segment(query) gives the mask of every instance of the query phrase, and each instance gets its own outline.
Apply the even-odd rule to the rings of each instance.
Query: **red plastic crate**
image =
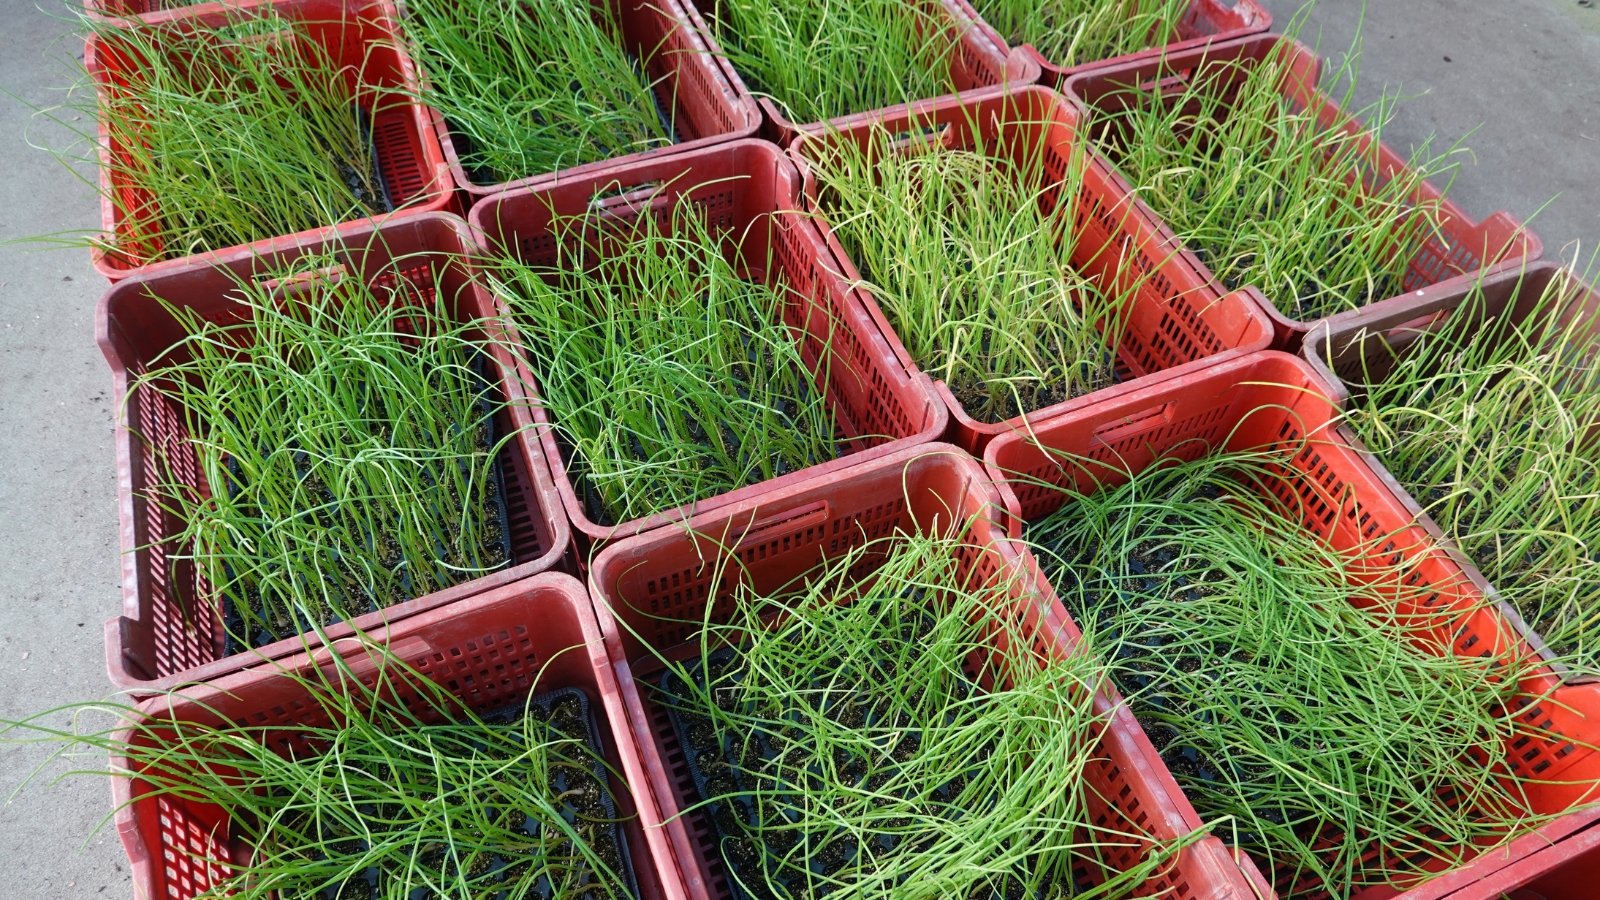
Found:
[[[937,387],[953,422],[953,441],[976,455],[998,435],[1027,429],[1027,424],[1139,388],[1153,380],[1173,377],[1270,345],[1273,328],[1253,288],[1224,295],[1215,290],[1209,275],[1111,171],[1109,164],[1091,149],[1078,195],[1070,200],[1076,244],[1071,262],[1081,274],[1103,285],[1140,286],[1125,315],[1125,332],[1116,354],[1117,384],[998,424],[973,420],[941,381]],[[825,157],[840,140],[869,148],[875,134],[934,132],[946,148],[972,149],[980,143],[990,153],[1005,152],[1024,162],[1043,145],[1044,184],[1061,179],[1079,142],[1079,110],[1053,91],[1037,87],[959,95],[832,120],[827,131],[804,135],[788,151],[802,173],[806,197],[834,259],[852,284],[863,278],[827,222],[817,200],[819,189],[810,161]],[[862,291],[881,330],[909,369],[917,366],[870,291]],[[1043,195],[1050,214],[1062,203],[1053,189]],[[918,152],[918,146],[907,145],[901,152]]]
[[[182,483],[209,493],[185,428],[185,412],[160,392],[129,389],[154,359],[186,335],[162,301],[219,322],[240,314],[235,279],[250,279],[313,253],[337,250],[348,271],[370,278],[397,256],[416,260],[404,272],[459,319],[485,319],[493,314],[492,301],[467,275],[464,255],[475,245],[464,221],[436,212],[378,226],[363,221],[343,226],[331,237],[285,238],[265,246],[197,257],[183,267],[124,280],[102,296],[97,313],[97,340],[113,372],[113,407],[121,412],[116,430],[124,614],[106,623],[107,668],[115,687],[139,696],[164,691],[183,683],[209,679],[303,650],[302,640],[292,638],[227,657],[221,618],[210,605],[209,589],[190,560],[171,561],[171,538],[183,529],[174,512],[149,495],[156,485]],[[543,457],[526,455],[520,442],[510,441],[500,453],[514,562],[507,569],[325,629],[332,639],[407,617],[560,565],[571,541],[569,529]],[[499,432],[533,426],[516,379],[505,377],[513,362],[502,347],[493,346],[494,382],[509,404],[496,418]]]
[[[1002,43],[997,43],[974,15],[958,0],[915,0],[925,8],[949,19],[948,33],[959,35],[958,51],[951,56],[950,81],[957,92],[1008,85],[1031,85],[1039,80],[1039,66],[1025,53],[1008,51]],[[761,137],[787,147],[799,133],[824,127],[825,123],[796,124],[789,121],[774,102],[766,97],[757,101],[766,120]],[[714,33],[700,13],[697,0],[680,0],[684,11],[709,44]],[[724,56],[718,56],[729,78],[741,93],[748,91],[733,64]],[[718,0],[703,0],[709,12],[715,10]]]
[[[611,771],[611,791],[624,818],[624,834],[642,900],[684,900],[687,895],[672,863],[660,816],[648,791],[633,787],[648,783],[587,593],[574,578],[548,572],[368,633],[369,637],[420,674],[440,684],[467,706],[481,712],[561,688],[577,688],[587,695],[599,727],[603,753]],[[229,809],[170,796],[154,796],[124,755],[112,760],[114,770],[135,772],[135,776],[112,779],[116,827],[130,861],[136,897],[190,900],[228,877],[222,862],[247,863],[252,848],[229,832]],[[304,679],[316,679],[319,667],[334,685],[339,677],[325,648],[312,655],[300,654],[270,666],[237,672],[174,694],[148,698],[131,713],[132,723],[189,722],[200,724],[253,723],[277,729],[287,725],[328,726],[324,710],[310,698]],[[338,651],[352,675],[371,688],[382,664],[354,641],[344,641]],[[392,669],[388,675],[395,698],[410,705],[419,688]],[[280,731],[274,735],[283,751],[295,749]],[[127,742],[135,733],[125,728],[113,739]],[[151,747],[155,736],[146,732],[140,743]]]
[[[1318,88],[1322,61],[1313,51],[1288,36],[1265,34],[1078,72],[1063,81],[1063,92],[1090,109],[1091,115],[1112,113],[1130,108],[1136,95],[1173,95],[1190,82],[1214,78],[1218,71],[1229,73],[1224,90],[1235,90],[1244,76],[1240,66],[1252,66],[1277,57],[1286,61],[1282,95],[1295,110],[1314,109],[1320,126],[1356,136],[1366,127]],[[1443,282],[1461,284],[1483,268],[1498,265],[1518,267],[1539,258],[1543,246],[1536,235],[1508,212],[1496,212],[1480,223],[1473,220],[1451,200],[1441,201],[1440,236],[1430,236],[1410,262],[1402,283],[1405,293]],[[1275,326],[1275,348],[1295,352],[1311,323],[1288,319],[1269,300],[1265,307]],[[1377,148],[1378,170],[1365,176],[1377,187],[1409,169],[1406,160],[1380,141]],[[1414,203],[1431,204],[1443,197],[1438,188],[1425,180],[1413,194]],[[1366,155],[1371,155],[1371,135],[1362,135],[1359,143]],[[1121,138],[1113,132],[1096,136],[1113,145]],[[1115,179],[1127,190],[1128,182],[1113,170]]]
[[[433,130],[455,185],[467,193],[469,204],[499,191],[579,177],[617,165],[669,156],[717,143],[754,136],[761,123],[761,111],[741,81],[729,77],[719,60],[720,51],[709,33],[697,29],[676,0],[644,0],[640,2],[610,0],[626,49],[639,59],[646,81],[652,84],[659,106],[670,114],[674,128],[684,140],[671,145],[547,173],[536,174],[500,183],[475,183],[462,164],[459,150],[442,113],[427,106]],[[396,18],[404,29],[406,13],[403,0],[396,0]],[[417,81],[426,85],[427,72],[419,60],[407,59],[418,68]]]
[[[373,219],[382,221],[445,208],[452,200],[454,186],[447,165],[431,135],[432,117],[427,108],[411,100],[417,90],[410,62],[399,48],[392,19],[383,0],[281,0],[233,6],[210,2],[157,21],[161,33],[186,34],[272,15],[297,23],[340,65],[352,99],[371,115],[371,130],[376,160],[399,210]],[[137,223],[126,218],[127,210],[138,210],[148,219],[160,215],[157,201],[117,179],[108,164],[124,151],[113,141],[102,117],[98,129],[102,229],[112,250],[97,244],[90,249],[96,270],[113,282],[135,274],[168,272],[186,265],[186,258],[141,262],[161,249],[137,238]],[[89,36],[83,61],[104,107],[106,93],[126,84],[126,76],[139,62],[111,53],[97,35]],[[296,239],[326,236],[331,231],[326,226],[292,235]],[[273,238],[243,246],[260,248]],[[217,253],[237,248],[212,248]]]
[[[648,212],[669,227],[669,214],[685,197],[705,211],[713,227],[739,237],[727,250],[750,260],[772,259],[777,264],[763,275],[770,284],[781,277],[790,287],[784,319],[814,373],[827,361],[825,389],[841,440],[851,448],[847,456],[678,508],[606,527],[589,519],[568,475],[557,439],[527,366],[520,360],[525,389],[532,395],[539,434],[524,433],[532,454],[542,448],[578,536],[594,550],[600,544],[741,501],[750,496],[890,453],[904,446],[934,441],[946,430],[946,413],[928,381],[905,367],[878,330],[865,298],[827,265],[828,251],[808,218],[798,211],[799,176],[776,145],[749,139],[708,147],[662,160],[641,161],[539,187],[517,189],[476,204],[470,220],[485,236],[487,247],[533,264],[554,265],[559,257],[551,225],[558,217],[579,215],[594,209],[613,223]]]
[[[999,501],[979,463],[954,446],[934,444],[904,450],[839,472],[794,483],[693,518],[680,528],[662,528],[612,544],[597,558],[590,572],[591,593],[659,810],[671,821],[673,848],[695,900],[724,900],[730,892],[712,826],[700,816],[678,814],[698,801],[695,785],[666,714],[637,684],[662,667],[652,650],[668,651],[694,641],[711,603],[712,621],[723,621],[730,611],[734,577],[762,593],[788,587],[825,559],[897,531],[920,532],[972,519],[960,553],[962,570],[977,579],[1008,578],[1022,623],[1036,630],[1036,648],[1053,656],[1075,653],[1080,636],[1027,550],[1010,545],[1001,526],[990,520]],[[1098,757],[1086,770],[1091,815],[1103,826],[1166,840],[1190,833],[1201,824],[1181,798],[1154,749],[1126,708],[1104,693],[1096,699],[1096,710],[1108,717]],[[1180,852],[1171,867],[1132,891],[1137,896],[1247,900],[1253,896],[1241,870],[1216,837],[1206,837]],[[1120,870],[1138,862],[1130,847],[1112,855],[1107,864]],[[731,576],[709,597],[711,583],[722,565]]]
[[[1399,610],[1427,614],[1454,611],[1447,624],[1432,627],[1428,647],[1449,646],[1455,654],[1528,664],[1516,719],[1528,729],[1511,742],[1502,765],[1514,775],[1542,781],[1521,784],[1531,812],[1551,815],[1600,796],[1600,754],[1577,748],[1600,737],[1596,722],[1560,705],[1560,697],[1539,700],[1558,682],[1516,625],[1489,603],[1456,562],[1414,518],[1408,507],[1338,432],[1339,411],[1329,386],[1301,359],[1270,351],[1243,357],[1039,423],[1032,437],[1008,434],[989,445],[983,458],[1011,516],[1011,534],[1021,537],[1022,525],[1059,509],[1066,496],[1050,485],[1071,485],[1078,490],[1127,482],[1127,471],[1140,471],[1162,458],[1194,459],[1214,450],[1303,447],[1291,463],[1305,478],[1289,476],[1271,491],[1284,505],[1305,504],[1304,526],[1340,550],[1407,566],[1408,598],[1432,590],[1422,601],[1398,599]],[[1439,898],[1533,852],[1577,826],[1569,816],[1404,892],[1377,886],[1352,896],[1360,900]],[[1084,464],[1065,463],[1058,452],[1087,458]],[[1275,896],[1264,879],[1260,881],[1264,896]]]
[[[1177,23],[1174,33],[1163,35],[1150,34],[1148,49],[1105,59],[1093,59],[1067,66],[1055,64],[1030,43],[1021,44],[1019,48],[1038,64],[1040,71],[1039,84],[1060,89],[1065,78],[1082,71],[1154,58],[1218,42],[1244,37],[1267,31],[1273,23],[1272,14],[1255,0],[1231,0],[1232,6],[1222,0],[1190,0],[1189,6]],[[970,17],[978,21],[994,43],[1003,49],[1011,49],[1005,38],[984,19],[970,0],[954,0],[963,6]]]

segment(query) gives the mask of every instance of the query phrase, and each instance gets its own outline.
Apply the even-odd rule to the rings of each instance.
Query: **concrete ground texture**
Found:
[[[0,718],[13,719],[66,704],[112,698],[104,667],[102,623],[118,614],[121,603],[109,371],[94,341],[94,307],[107,284],[90,268],[88,250],[11,241],[99,226],[99,200],[93,188],[35,144],[66,145],[67,130],[46,124],[34,110],[87,100],[82,92],[69,93],[83,49],[66,8],[27,0],[0,2],[0,243],[0,524]],[[1502,209],[1532,220],[1550,258],[1589,257],[1600,241],[1600,3],[1575,0],[1372,0],[1365,7],[1364,43],[1356,106],[1368,104],[1387,89],[1407,95],[1384,138],[1402,153],[1433,135],[1436,148],[1466,138],[1469,148],[1451,194],[1474,218]],[[0,743],[0,897],[93,898],[130,895],[128,863],[111,828],[94,829],[110,812],[108,784],[100,776],[53,777],[71,769],[104,769],[101,753],[47,765],[31,783],[23,784],[54,748],[48,745]],[[1335,58],[1347,50],[1364,10],[1360,0],[1322,0],[1307,20],[1302,39]],[[1281,27],[1300,9],[1298,0],[1265,0]],[[68,111],[59,115],[70,128],[92,125],[92,116]]]

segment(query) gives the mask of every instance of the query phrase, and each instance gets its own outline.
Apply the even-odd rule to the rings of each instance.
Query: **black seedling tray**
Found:
[[[296,628],[295,634],[275,635],[262,628],[249,637],[249,647],[244,646],[237,637],[243,627],[243,617],[238,613],[235,597],[220,597],[226,641],[224,655],[229,656],[265,646],[276,641],[313,631],[313,625],[300,608],[289,610]],[[500,538],[497,543],[506,567],[515,564],[505,479],[503,469],[502,451],[495,454],[488,469],[490,483],[487,495],[500,528]],[[469,365],[480,386],[477,404],[478,416],[486,428],[485,444],[492,449],[497,441],[497,424],[490,398],[491,385],[487,373],[490,358],[479,351]],[[226,488],[232,497],[239,492],[239,469],[236,461],[230,458],[226,466],[229,476]],[[369,596],[363,608],[346,610],[347,618],[353,618],[379,609]],[[409,572],[401,580],[408,600],[414,598]],[[320,624],[327,626],[347,619],[334,614],[329,620]],[[330,504],[331,512],[337,512],[338,501],[335,497]],[[233,576],[231,566],[224,565],[230,582]],[[457,466],[466,469],[466,462],[457,460]],[[367,538],[375,544],[375,536],[369,534]],[[443,547],[436,549],[442,555]]]

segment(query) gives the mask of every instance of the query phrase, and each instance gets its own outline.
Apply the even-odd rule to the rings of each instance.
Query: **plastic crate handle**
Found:
[[[654,180],[627,188],[611,188],[598,191],[590,198],[589,206],[591,215],[602,222],[619,222],[636,220],[646,212],[658,212],[671,206],[672,198],[664,189],[664,181]]]
[[[748,547],[781,539],[806,529],[826,523],[831,518],[831,508],[828,500],[819,500],[801,506],[755,519],[734,544],[732,550],[738,552]]]
[[[344,669],[352,676],[359,680],[377,672],[381,667],[392,660],[413,668],[412,660],[428,655],[432,647],[422,636],[413,636],[385,645],[386,652],[376,652],[376,649],[364,645],[360,648],[367,652],[359,652],[345,659]],[[325,648],[313,653],[313,659],[326,678],[330,678],[341,671],[334,663],[332,650]]]
[[[1121,418],[1117,420],[1104,423],[1094,429],[1093,436],[1095,441],[1109,446],[1157,429],[1171,423],[1176,402],[1167,402]]]
[[[1447,322],[1450,317],[1450,309],[1441,309],[1432,313],[1422,315],[1398,324],[1387,331],[1385,335],[1385,342],[1392,351],[1397,354],[1423,338],[1439,331]]]
[[[1185,88],[1189,81],[1193,70],[1184,69],[1160,78],[1148,80],[1139,84],[1137,88],[1138,93],[1162,95]]]
[[[347,268],[342,262],[332,265],[298,273],[282,278],[261,279],[256,282],[274,301],[281,301],[294,299],[311,292],[320,285],[335,285],[350,276]]]
[[[936,127],[928,127],[900,132],[887,144],[886,149],[890,153],[907,155],[941,149],[950,149],[953,134],[951,124],[947,122]]]

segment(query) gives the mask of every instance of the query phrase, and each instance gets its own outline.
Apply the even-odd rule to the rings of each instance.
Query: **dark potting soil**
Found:
[[[326,609],[315,619],[301,606],[285,607],[281,601],[268,605],[254,585],[236,586],[222,597],[222,613],[225,636],[225,657],[313,631],[315,626],[326,627],[416,598],[410,573],[402,573],[399,595],[375,596],[342,565],[325,577],[339,583],[327,587],[342,609]],[[474,567],[497,569],[514,561],[505,478],[501,456],[496,455],[488,469],[489,481],[478,517],[482,534],[479,559],[459,561]],[[470,367],[479,385],[478,413],[481,419],[473,439],[476,452],[487,453],[497,442],[487,355],[475,355]],[[296,470],[323,506],[315,514],[320,522],[331,527],[340,502],[310,468],[305,454],[297,455]],[[365,553],[391,571],[402,562],[401,548],[390,528],[368,533]],[[237,461],[230,459],[226,467],[230,477],[227,488],[234,497],[239,493],[241,474]],[[448,559],[445,541],[434,547],[437,558]],[[228,564],[223,565],[230,584],[234,583],[235,574]],[[246,624],[241,605],[251,612],[249,628]],[[470,464],[464,459],[454,462],[464,472]],[[445,518],[440,510],[432,511],[435,521]]]
[[[743,735],[722,732],[710,718],[692,711],[692,698],[670,667],[660,678],[658,701],[663,703],[703,805],[688,815],[706,817],[716,833],[724,861],[733,876],[726,881],[735,900],[787,900],[826,895],[826,887],[814,892],[792,857],[802,838],[797,831],[783,828],[796,822],[782,800],[781,771],[791,747],[803,754],[808,751],[791,743],[805,737],[798,725]],[[867,687],[855,693],[832,695],[821,713],[848,727],[882,727],[881,700]],[[823,844],[801,863],[813,875],[832,876],[859,859],[862,849],[856,838],[841,833]],[[871,790],[883,790],[893,773],[881,770],[868,777],[866,761],[839,754],[833,761],[837,774]],[[740,677],[738,652],[730,648],[710,654],[711,681]],[[969,773],[957,772],[934,792],[935,803],[953,804],[966,789]],[[910,761],[920,748],[920,732],[907,728],[889,755],[898,763]],[[1002,890],[971,900],[1027,900],[1021,881],[1009,878]],[[898,841],[889,835],[878,835],[872,853],[894,852]],[[700,658],[685,664],[699,689],[706,687]],[[718,706],[730,711],[742,703],[731,692],[718,692]],[[984,760],[992,748],[975,748],[972,760]],[[768,802],[759,804],[748,795],[760,788]],[[827,675],[819,672],[816,681],[819,686]]]
[[[480,717],[487,725],[515,725],[528,714],[548,723],[552,730],[583,743],[588,750],[551,763],[546,787],[551,804],[566,823],[605,865],[624,879],[628,897],[638,898],[638,890],[617,807],[610,790],[598,725],[586,694],[577,688],[565,688],[532,698],[527,705],[517,702],[485,712]],[[558,867],[579,873],[569,896],[608,897],[601,878],[567,836],[543,834],[545,826],[534,814],[525,814],[521,829],[531,841],[554,840],[540,858],[513,850],[477,862],[468,874],[475,877],[493,873],[495,883],[509,886],[490,896],[491,900],[559,900],[548,878],[540,877],[531,891],[511,897],[509,889],[540,860],[555,860]],[[326,887],[315,895],[320,900],[380,900],[391,893],[393,877],[375,865],[338,886]],[[354,834],[318,832],[319,839],[328,841],[337,855],[359,853],[366,849],[366,840]],[[448,875],[452,870],[446,852],[442,849],[419,860],[425,868]],[[391,827],[398,810],[371,810],[374,831],[381,833]],[[407,892],[406,900],[444,900],[440,895],[422,886]],[[328,859],[327,852],[314,850],[312,859]],[[310,827],[301,820],[289,826],[294,830]]]

